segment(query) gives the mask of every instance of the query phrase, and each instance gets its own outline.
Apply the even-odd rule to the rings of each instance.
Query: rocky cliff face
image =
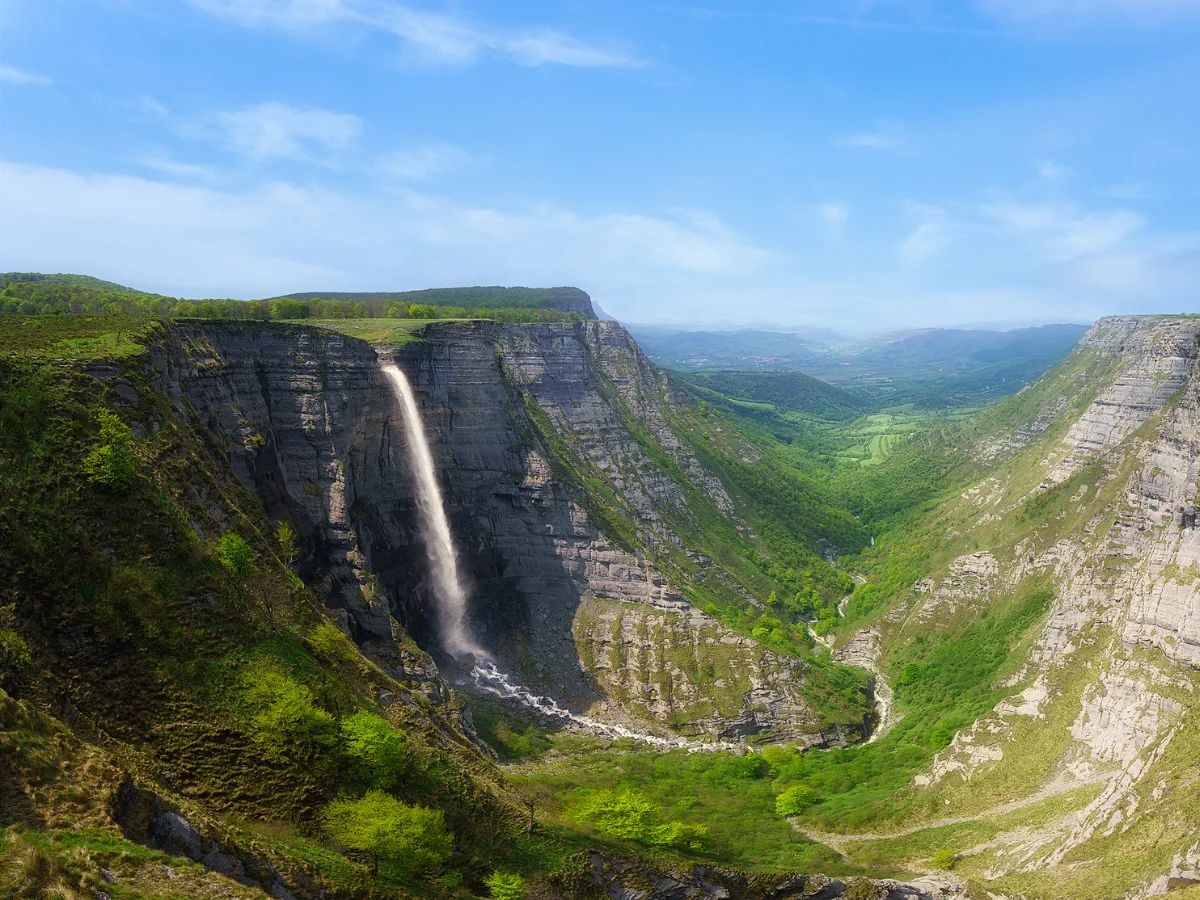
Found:
[[[947,506],[943,513],[951,535],[973,549],[916,584],[910,595],[873,625],[887,648],[1003,603],[1031,579],[1054,588],[1054,601],[1029,650],[1028,662],[1006,682],[1015,692],[955,739],[909,790],[925,793],[952,821],[1007,814],[1009,827],[966,851],[981,896],[1153,896],[1195,882],[1194,849],[1200,838],[1194,800],[1200,669],[1200,535],[1195,527],[1200,455],[1200,320],[1153,317],[1101,319],[1080,346],[1113,362],[1110,379],[1093,402],[1059,435],[1038,440]],[[1017,811],[1040,803],[1058,803],[1056,816],[1025,825]]]
[[[698,735],[752,733],[770,728],[783,739],[822,740],[802,694],[803,666],[736,634],[688,604],[652,559],[683,550],[668,521],[690,515],[687,494],[699,490],[728,515],[734,508],[719,479],[701,465],[669,427],[671,405],[690,402],[650,365],[627,333],[614,322],[504,326],[486,322],[430,324],[404,346],[385,350],[406,372],[418,395],[472,596],[471,616],[482,643],[519,679],[570,704],[615,719],[656,723]],[[155,387],[202,421],[273,516],[294,522],[304,550],[302,574],[321,583],[325,602],[341,614],[347,630],[407,679],[436,694],[435,666],[403,638],[407,632],[428,650],[436,647],[404,431],[375,350],[365,343],[317,328],[174,325],[153,352]]]
[[[654,868],[643,861],[608,857],[593,852],[588,858],[586,872],[574,887],[585,887],[589,880],[611,900],[728,900],[735,897],[747,900],[836,900],[840,898],[869,898],[873,900],[965,900],[950,876],[928,875],[913,882],[879,881],[863,878],[832,879],[822,876],[778,875],[761,875],[750,877],[740,872],[709,866],[694,866],[689,870]]]
[[[1200,328],[1196,322],[1131,316],[1104,318],[1080,340],[1080,348],[1096,350],[1107,355],[1118,354],[1122,359],[1122,364],[1114,381],[1075,423],[1059,449],[1058,457],[1047,478],[1056,483],[1066,479],[1085,461],[1120,445],[1124,438],[1162,408],[1190,377],[1197,353],[1197,333]]]

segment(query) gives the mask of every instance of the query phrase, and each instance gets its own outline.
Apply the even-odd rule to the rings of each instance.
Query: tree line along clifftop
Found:
[[[400,292],[307,292],[254,300],[178,298],[146,292],[88,276],[13,272],[0,274],[0,314],[42,315],[75,313],[261,320],[376,318],[406,319],[479,318],[513,322],[546,322],[596,318],[588,293],[577,288],[475,287],[447,288]]]

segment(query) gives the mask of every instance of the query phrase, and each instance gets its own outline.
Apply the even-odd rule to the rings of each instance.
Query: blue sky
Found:
[[[1103,314],[1196,310],[1200,277],[1200,0],[815,0],[789,3],[515,2],[394,2],[390,0],[1,0],[0,16],[0,270],[77,271],[172,295],[253,297],[303,290],[393,290],[459,284],[579,285],[612,313],[628,321],[817,323],[859,333],[916,325],[1085,321]]]

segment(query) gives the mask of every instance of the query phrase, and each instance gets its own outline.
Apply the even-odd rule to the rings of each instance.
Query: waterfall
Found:
[[[663,749],[686,749],[690,752],[734,749],[737,745],[722,741],[700,743],[681,738],[664,738],[572,713],[551,698],[538,695],[513,682],[508,675],[498,669],[474,638],[467,620],[467,594],[459,578],[454,543],[431,452],[415,397],[405,374],[394,363],[381,363],[382,370],[392,383],[403,410],[405,429],[418,484],[417,501],[419,522],[426,549],[442,644],[445,650],[457,660],[472,657],[472,676],[477,686],[501,698],[514,701],[548,716],[566,720],[612,737],[626,737]]]
[[[441,638],[444,649],[458,660],[466,656],[486,658],[486,654],[475,640],[467,620],[467,595],[459,577],[454,543],[432,456],[417,403],[407,378],[401,369],[391,363],[384,363],[381,368],[391,381],[403,408],[405,429],[417,480],[417,502],[419,522],[426,549]]]

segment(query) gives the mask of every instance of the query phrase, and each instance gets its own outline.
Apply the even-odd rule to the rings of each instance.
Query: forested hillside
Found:
[[[40,315],[72,313],[134,316],[231,319],[256,321],[310,319],[410,319],[478,318],[518,322],[569,321],[578,317],[593,318],[589,297],[580,289],[479,288],[441,289],[395,293],[319,293],[252,300],[174,298],[142,291],[87,276],[31,273],[0,273],[0,314]]]
[[[769,373],[727,371],[714,373],[687,373],[682,376],[683,381],[700,395],[715,402],[732,401],[739,408],[751,413],[755,410],[755,404],[760,404],[767,410],[779,409],[808,414],[827,420],[843,420],[855,418],[874,408],[875,404],[867,395],[846,390],[799,372]]]
[[[454,307],[472,311],[480,309],[507,308],[556,310],[562,312],[573,312],[588,318],[594,317],[591,300],[587,293],[574,287],[538,288],[487,286],[440,288],[399,292],[299,292],[286,295],[283,299],[310,300],[370,301],[376,299],[410,306],[418,304],[436,307]]]

